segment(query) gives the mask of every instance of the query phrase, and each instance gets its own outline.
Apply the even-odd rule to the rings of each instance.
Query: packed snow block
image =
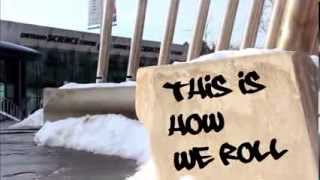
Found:
[[[126,86],[122,87],[92,87],[86,88],[64,89],[48,89],[44,93],[44,117],[46,121],[54,121],[63,119],[71,117],[79,117],[87,115],[106,114],[121,114],[131,118],[136,118],[135,107],[135,86]]]
[[[178,180],[182,179],[203,180],[282,180],[286,179],[295,180],[318,180],[318,149],[317,92],[316,69],[310,58],[306,55],[293,52],[274,52],[257,55],[246,55],[214,61],[208,57],[208,61],[156,67],[141,68],[137,75],[136,108],[138,117],[144,124],[150,134],[151,154],[156,166],[157,180]]]

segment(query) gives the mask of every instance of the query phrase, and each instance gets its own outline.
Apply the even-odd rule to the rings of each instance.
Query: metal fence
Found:
[[[12,100],[2,97],[0,97],[0,112],[1,112],[0,116],[0,120],[11,119],[19,122],[23,115],[23,112],[20,107],[15,104]]]

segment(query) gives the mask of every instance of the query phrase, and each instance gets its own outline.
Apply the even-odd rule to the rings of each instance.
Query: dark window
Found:
[[[130,46],[127,45],[115,44],[114,43],[113,48],[117,49],[121,49],[126,50],[130,49]]]
[[[93,41],[81,40],[80,39],[80,44],[83,45],[92,46],[96,46],[97,44],[97,43]]]
[[[47,36],[43,35],[36,34],[26,33],[21,33],[20,36],[22,38],[34,39],[39,40],[46,40],[47,38]]]
[[[183,52],[179,51],[171,51],[171,54],[178,55],[183,55]]]
[[[150,52],[159,53],[160,49],[161,48],[153,47],[143,46],[142,49],[142,51],[146,52]]]

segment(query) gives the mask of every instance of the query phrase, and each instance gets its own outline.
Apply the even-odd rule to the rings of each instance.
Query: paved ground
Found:
[[[122,159],[117,157],[112,157],[92,154],[84,152],[80,152],[58,148],[37,147],[33,142],[33,137],[36,130],[7,130],[8,123],[0,122],[0,179],[3,180],[123,180],[134,173],[137,167],[136,166],[135,161]]]

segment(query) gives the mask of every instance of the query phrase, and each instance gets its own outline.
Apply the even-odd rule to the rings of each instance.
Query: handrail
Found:
[[[19,106],[18,106],[11,100],[7,98],[2,97],[1,99],[0,97],[0,111],[2,115],[7,117],[13,120],[18,121],[22,118],[22,111]]]
[[[21,120],[5,112],[1,111],[0,110],[0,115],[1,115],[8,118],[18,122],[22,121]]]

